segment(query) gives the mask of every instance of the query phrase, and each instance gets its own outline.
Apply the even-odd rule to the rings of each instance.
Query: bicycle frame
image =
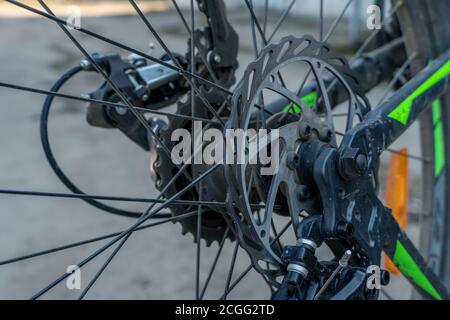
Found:
[[[432,102],[448,92],[450,68],[450,50],[443,54],[400,89],[386,102],[365,115],[362,121],[345,134],[341,144],[337,150],[331,147],[318,154],[299,153],[300,158],[305,157],[314,162],[313,176],[323,202],[323,215],[313,215],[302,221],[299,231],[307,230],[301,235],[301,239],[313,240],[317,244],[336,236],[336,226],[343,222],[357,226],[355,231],[345,236],[350,246],[356,251],[362,252],[369,260],[364,264],[379,265],[381,260],[380,253],[384,251],[413,285],[426,296],[436,299],[446,299],[450,296],[436,273],[427,265],[425,260],[405,233],[401,229],[388,208],[383,205],[376,195],[371,174],[376,171],[376,166],[380,155],[419,118],[421,114],[431,106]],[[360,287],[366,284],[360,274],[355,273],[353,283],[336,294],[341,299],[348,299],[361,296]],[[359,155],[364,159],[364,169],[357,168]],[[282,104],[278,102],[271,109],[279,108]]]
[[[388,101],[369,113],[362,122],[349,131],[344,137],[339,150],[341,157],[348,150],[354,148],[362,149],[368,157],[369,170],[374,167],[376,161],[380,155],[384,151],[416,121],[422,113],[430,107],[433,102],[448,91],[449,85],[450,63],[450,49],[418,74],[403,87],[394,94]],[[388,210],[384,210],[382,224],[387,230],[382,248],[394,262],[405,276],[417,287],[431,297],[441,299],[448,297],[447,291],[437,275],[427,266],[424,259],[406,235],[399,227]]]

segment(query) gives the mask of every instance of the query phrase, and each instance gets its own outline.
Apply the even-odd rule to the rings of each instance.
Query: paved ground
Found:
[[[51,143],[62,166],[87,193],[142,197],[155,196],[155,190],[148,174],[148,160],[146,154],[131,143],[119,132],[88,127],[84,119],[83,105],[77,103],[59,100],[51,117]],[[139,232],[130,239],[86,297],[94,299],[117,299],[121,298],[152,299],[194,298],[195,250],[191,236],[181,236],[179,226],[171,224]],[[0,200],[0,260],[124,229],[134,221],[103,213],[78,200],[51,199],[1,195]],[[14,189],[67,192],[47,165],[39,140],[39,116],[44,97],[0,88],[2,112],[0,119],[0,189]],[[0,81],[47,89],[61,72],[82,58],[55,25],[41,19],[1,19],[0,24],[0,62]],[[0,267],[0,298],[26,298],[65,272],[67,266],[78,263],[102,244],[102,242]],[[152,39],[141,22],[136,17],[113,17],[109,18],[87,18],[82,20],[83,26],[142,50],[147,50],[147,45]],[[184,52],[186,45],[186,35],[180,29],[178,18],[171,13],[154,13],[149,16],[161,32],[170,48]],[[229,297],[234,298],[268,298],[268,292],[259,275],[252,271]],[[207,294],[208,298],[217,298],[223,290],[233,246],[228,243]],[[243,17],[235,15],[234,24],[241,31],[240,74],[252,57],[247,26],[243,24]],[[89,91],[99,84],[99,79],[91,76],[73,81],[66,91],[76,94]],[[112,47],[80,34],[79,38],[90,52],[118,52]],[[82,273],[82,285],[86,284],[105,259],[104,255],[91,262]],[[217,248],[215,243],[210,249],[203,248],[202,275],[204,280]],[[67,290],[63,284],[51,291],[47,298],[75,298],[79,292]],[[234,275],[238,274],[249,265],[246,255],[241,249]],[[300,34],[307,33],[305,27],[290,23],[289,28]],[[394,295],[400,298],[409,296],[403,285]],[[417,141],[416,133],[412,132],[406,142]],[[345,34],[337,32],[336,40],[345,38]],[[136,209],[144,209],[143,205],[130,205]],[[412,173],[419,172],[413,163]],[[153,54],[158,55],[161,50],[157,47]],[[413,143],[411,153],[417,153]],[[373,96],[379,96],[380,89]]]

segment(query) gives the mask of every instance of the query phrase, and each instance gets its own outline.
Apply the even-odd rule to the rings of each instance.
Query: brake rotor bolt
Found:
[[[287,157],[286,162],[287,166],[290,170],[294,170],[298,167],[299,161],[300,160],[298,155],[294,152],[292,152],[287,155]]]
[[[310,125],[304,122],[303,122],[301,123],[300,123],[298,131],[300,139],[307,140],[311,135],[312,130]]]
[[[327,127],[324,127],[321,131],[321,140],[325,142],[330,142],[333,136],[333,132]]]
[[[304,201],[310,198],[310,192],[308,187],[304,185],[302,185],[298,187],[298,200],[300,201]]]

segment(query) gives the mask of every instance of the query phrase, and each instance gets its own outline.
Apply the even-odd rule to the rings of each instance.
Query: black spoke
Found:
[[[383,29],[387,24],[391,22],[391,20],[394,16],[400,6],[401,6],[402,2],[398,2],[391,10],[388,16],[388,17],[385,18],[381,24],[381,28],[377,29],[374,30],[366,39],[357,51],[352,57],[350,60],[350,63],[354,62],[357,59],[362,55],[367,47],[371,42]]]
[[[187,21],[178,5],[177,1],[175,0],[171,0],[171,1],[174,6],[174,7],[178,14],[189,35],[191,35],[192,32],[191,29],[188,24]]]
[[[77,48],[85,57],[91,64],[94,68],[104,79],[111,87],[117,95],[128,108],[130,111],[142,125],[153,137],[157,141],[160,143],[161,147],[167,154],[170,157],[171,152],[167,147],[160,139],[158,135],[154,132],[147,121],[142,114],[137,111],[129,100],[125,95],[109,77],[101,67],[97,63],[92,57],[84,48],[80,43],[68,30],[65,24],[59,23],[57,22],[58,25],[71,41]],[[51,16],[56,17],[53,13],[51,9],[47,6],[43,0],[37,0],[40,4]]]
[[[24,86],[13,84],[8,83],[0,82],[0,87],[3,87],[22,91],[57,97],[84,102],[104,104],[105,105],[112,107],[124,109],[129,109],[125,104],[95,99],[79,96],[75,96],[68,94],[61,93],[53,91],[45,90]],[[133,106],[134,109],[143,113],[147,113],[165,116],[175,118],[190,120],[195,120],[213,124],[220,124],[214,120],[191,116],[184,115],[175,113],[171,113],[150,109],[139,107]]]
[[[160,204],[165,202],[165,200],[160,198],[146,198],[128,197],[110,196],[98,195],[80,194],[66,193],[46,192],[32,191],[22,190],[0,189],[0,194],[17,195],[30,196],[45,197],[62,198],[85,199],[106,200],[110,201],[129,202],[136,202],[149,203]],[[190,206],[211,206],[226,207],[226,202],[222,202],[197,200],[174,200],[171,205]],[[264,208],[264,205],[260,204],[250,204],[250,207],[257,209]],[[156,215],[157,218],[167,218],[164,216]],[[274,206],[278,209],[280,207]]]
[[[78,298],[80,300],[84,298],[84,297],[101,275],[112,260],[117,254],[131,235],[131,233],[130,233],[125,236],[114,250],[113,252],[97,272],[82,292]]]
[[[324,19],[323,4],[324,0],[320,0],[320,4],[319,9],[320,13],[319,14],[319,21],[320,25],[319,29],[319,38],[321,42],[324,40]]]
[[[288,6],[285,10],[276,24],[270,36],[268,37],[267,42],[270,43],[273,39],[273,38],[276,34],[283,23],[285,21],[293,6],[296,2],[296,0],[291,0],[290,4]]]
[[[280,240],[278,236],[278,233],[274,222],[272,218],[271,225],[272,231],[274,236],[276,240],[276,242],[280,250],[281,253],[283,249],[283,247]]]
[[[255,21],[254,16],[251,16],[250,25],[251,25],[252,41],[254,52],[255,58],[257,58],[259,54],[258,46],[257,41],[255,26]],[[251,0],[250,3],[251,7],[253,7],[253,1]]]
[[[88,263],[128,234],[134,232],[136,228],[140,226],[143,223],[152,216],[158,213],[163,209],[172,203],[172,202],[192,188],[195,185],[204,178],[209,175],[215,170],[220,167],[220,164],[216,164],[191,182],[184,188],[169,199],[163,204],[159,207],[152,211],[148,210],[144,213],[140,219],[126,230],[118,236],[112,240],[80,262],[80,263],[76,265],[80,268]],[[37,299],[50,290],[69,276],[69,274],[65,273],[34,295],[31,299]]]
[[[229,292],[235,288],[250,271],[253,267],[252,265],[249,265],[235,280],[233,283],[231,283],[227,292],[219,298],[219,300],[223,300],[226,293],[227,296]],[[292,224],[292,221],[289,221],[281,231],[277,237],[271,241],[271,244],[275,243],[288,229]]]
[[[92,238],[76,242],[69,244],[56,247],[40,251],[1,261],[0,260],[0,265],[5,265],[41,256],[58,252],[81,246],[115,237],[120,235],[124,231],[120,231],[105,235]],[[198,213],[196,212],[190,212],[156,222],[148,224],[139,227],[134,231],[139,231],[171,222],[175,222],[184,219],[189,218],[196,215]]]
[[[163,49],[168,55],[175,64],[177,66],[181,69],[182,68],[179,62],[153,27],[149,20],[145,16],[136,3],[135,0],[128,0],[141,19],[156,39]],[[191,78],[183,74],[183,76],[189,83],[193,92],[195,92],[202,101],[207,109],[215,116],[224,128],[225,124],[216,111],[204,96]],[[193,37],[195,33],[191,32],[191,39],[192,45],[191,55],[194,55],[194,42]],[[192,73],[194,77],[195,75],[194,67]],[[191,29],[194,30],[192,26],[191,25]],[[193,67],[193,61],[191,61]]]
[[[226,88],[225,88],[198,75],[194,75],[188,71],[180,68],[162,60],[157,58],[153,57],[146,53],[136,49],[130,47],[108,38],[94,32],[81,27],[76,29],[77,31],[88,35],[122,49],[132,53],[134,53],[158,64],[179,72],[179,73],[196,79],[205,84],[207,84],[220,90],[229,95],[232,95],[232,92]],[[69,25],[66,21],[55,16],[51,15],[27,5],[14,0],[4,0],[17,6],[41,16],[42,16],[65,26]]]
[[[188,24],[187,21],[178,5],[176,0],[171,0],[177,12],[185,27],[188,33],[192,38],[192,34],[191,29]],[[210,63],[206,60],[206,58],[203,54],[199,54],[200,57],[203,63],[206,67],[214,82],[216,83],[218,82],[217,77],[214,71],[211,67]],[[194,40],[194,45],[195,45],[198,50],[198,46]]]
[[[237,255],[239,247],[239,243],[237,240],[235,246],[233,253],[232,260],[231,258],[230,268],[227,277],[226,281],[225,290],[223,294],[223,300],[226,300],[227,296],[229,292],[230,284],[234,270],[234,269],[236,262]]]
[[[328,41],[331,36],[334,32],[341,21],[345,14],[345,13],[352,2],[354,0],[348,0],[348,1],[339,15],[334,21],[332,25],[323,39],[323,41]]]
[[[268,44],[267,40],[264,33],[258,20],[251,4],[249,1],[250,0],[245,0],[246,5],[250,12],[250,13],[252,20],[256,27],[260,36],[261,36],[263,43],[264,46]],[[286,88],[285,82],[284,81],[279,71],[278,70],[277,75],[278,77],[282,86],[285,88]]]
[[[413,61],[417,56],[417,52],[413,52],[398,70],[387,86],[382,95],[379,101],[376,105],[379,105],[384,102],[389,93],[394,87],[397,82],[403,75],[407,70]]]
[[[391,153],[396,154],[407,157],[408,158],[426,163],[430,163],[431,161],[431,159],[405,153],[398,150],[392,149],[393,148],[389,148],[385,150]]]
[[[352,1],[353,0],[349,0],[344,7],[340,14],[335,20],[326,35],[323,41],[327,41],[331,36],[341,21],[345,13],[350,5]],[[311,72],[311,68],[306,75],[300,87],[297,92],[297,96],[300,96],[306,83],[308,78],[309,78]]]
[[[263,31],[266,36],[267,26],[268,18],[269,4],[269,0],[265,0],[264,9],[264,14],[263,27]]]
[[[218,251],[217,252],[213,262],[210,270],[204,284],[202,291],[200,295],[200,301],[204,296],[208,286],[216,267],[217,263],[219,259],[225,243],[227,237],[230,230],[230,229],[231,228],[227,227],[220,242]]]

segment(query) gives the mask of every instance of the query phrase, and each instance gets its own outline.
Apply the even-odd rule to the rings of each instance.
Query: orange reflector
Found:
[[[404,231],[407,227],[408,221],[408,207],[409,199],[408,176],[408,156],[407,158],[408,149],[405,148],[400,149],[398,154],[396,153],[391,154],[387,172],[385,202],[385,206],[392,209],[392,214],[400,226]],[[385,268],[393,274],[399,275],[400,272],[391,260],[385,255]]]

